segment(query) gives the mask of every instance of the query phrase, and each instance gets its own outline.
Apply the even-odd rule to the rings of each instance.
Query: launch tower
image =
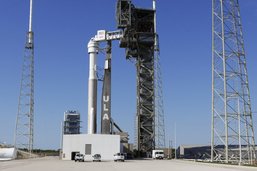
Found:
[[[137,8],[132,4],[131,0],[118,0],[116,17],[117,19],[117,28],[124,30],[124,35],[120,42],[120,47],[126,49],[126,55],[127,59],[131,58],[136,59],[137,75],[137,112],[136,117],[137,123],[137,147],[139,151],[146,154],[148,151],[148,153],[155,149],[155,100],[154,69],[155,40],[155,11],[152,9],[141,9]]]

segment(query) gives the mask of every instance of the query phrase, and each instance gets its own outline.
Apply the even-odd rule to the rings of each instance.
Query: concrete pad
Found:
[[[223,165],[212,164],[208,164],[192,162],[176,160],[130,160],[123,162],[106,161],[98,162],[82,162],[66,161],[60,160],[55,157],[45,157],[47,158],[24,160],[17,160],[5,162],[0,162],[0,170],[3,171],[69,171],[73,170],[78,171],[92,170],[95,171],[140,171],[169,171],[173,170],[174,171],[256,171],[257,168],[244,167]]]

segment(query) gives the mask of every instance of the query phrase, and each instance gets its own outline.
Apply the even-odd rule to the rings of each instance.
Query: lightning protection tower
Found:
[[[19,101],[18,106],[18,110],[16,122],[15,141],[15,147],[19,149],[28,151],[31,155],[33,149],[34,121],[34,34],[32,30],[32,0],[30,0],[30,5],[29,26],[29,30],[27,33],[27,37],[25,47],[25,51],[22,69],[22,75],[20,89]]]
[[[162,77],[160,61],[160,57],[159,38],[157,32],[157,27],[156,8],[156,0],[153,0],[154,20],[155,41],[154,50],[154,82],[155,106],[155,148],[165,148],[165,133],[164,114],[163,100]]]
[[[256,160],[255,146],[254,131],[251,106],[246,59],[240,13],[239,4],[238,0],[212,0],[212,15],[213,19],[212,30],[212,129],[211,152],[211,160],[214,162],[221,162],[241,164],[253,164]]]

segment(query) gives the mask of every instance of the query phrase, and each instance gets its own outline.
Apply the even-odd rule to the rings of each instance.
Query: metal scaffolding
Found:
[[[137,74],[137,115],[136,113],[137,121],[137,145],[138,149],[142,154],[143,156],[150,155],[152,150],[155,149],[155,99],[154,70],[154,50],[155,40],[154,23],[154,19],[155,11],[151,9],[143,9],[135,8],[131,1],[132,0],[118,0],[117,7],[117,18],[118,28],[124,30],[124,36],[120,42],[120,47],[126,49],[126,56],[128,60],[132,58],[136,59]]]
[[[155,88],[154,86],[155,94],[155,148],[165,148],[165,129],[164,114],[163,97],[162,80],[162,76],[160,62],[160,54],[158,41],[157,42],[157,44],[154,57],[154,82]],[[158,37],[157,35],[157,41],[158,39]]]
[[[213,19],[212,30],[212,128],[211,151],[211,158],[212,162],[220,162],[242,164],[252,164],[256,161],[255,144],[251,105],[248,77],[242,28],[239,5],[238,0],[212,0],[212,15]]]
[[[33,149],[34,133],[34,34],[32,30],[32,0],[30,0],[30,9],[29,26],[29,30],[27,34],[27,37],[25,47],[25,51],[22,69],[22,75],[20,89],[19,101],[18,106],[18,110],[16,122],[15,139],[15,147],[21,150],[23,150],[27,151],[31,154]]]
[[[154,14],[154,26],[155,38],[154,57],[154,80],[155,108],[155,148],[165,148],[165,129],[164,116],[163,97],[162,81],[162,77],[160,61],[160,55],[159,38],[157,32],[157,21],[156,0],[153,0],[153,10],[155,11]]]

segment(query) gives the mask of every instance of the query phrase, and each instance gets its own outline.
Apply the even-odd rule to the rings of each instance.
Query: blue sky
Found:
[[[103,29],[110,30],[116,30],[115,13],[116,0],[53,0],[34,0],[34,14],[33,29],[35,33],[35,147],[57,149],[60,143],[60,124],[63,119],[63,113],[67,110],[79,110],[82,117],[82,132],[86,132],[87,126],[87,91],[88,69],[88,58],[86,45],[90,38],[94,36],[97,30]],[[160,38],[165,113],[166,139],[174,139],[174,122],[177,126],[177,144],[206,144],[210,142],[211,104],[211,0],[159,0],[157,5],[158,11],[158,30]],[[0,0],[0,60],[0,76],[1,80],[0,89],[0,142],[13,143],[14,130],[17,111],[25,37],[28,30],[28,18],[29,0]],[[121,128],[130,133],[130,139],[134,138],[134,118],[136,111],[136,73],[134,65],[125,59],[124,49],[119,49],[117,41],[113,46],[112,107],[112,114],[115,121],[119,124]],[[243,27],[251,93],[255,128],[257,124],[257,78],[255,78],[257,58],[256,48],[257,44],[257,1],[251,0],[240,0]],[[133,0],[134,4],[140,7],[151,7],[151,0]],[[99,65],[103,64],[104,56],[99,56]]]

